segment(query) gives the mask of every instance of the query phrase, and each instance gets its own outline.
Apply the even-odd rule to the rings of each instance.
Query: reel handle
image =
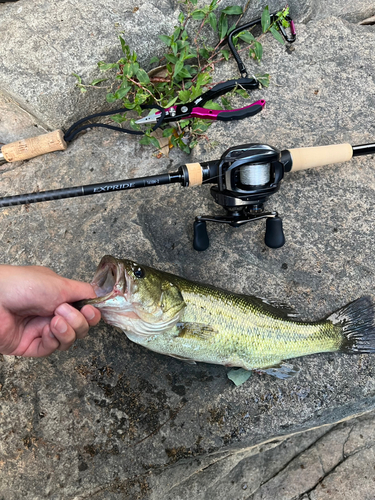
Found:
[[[276,217],[266,219],[266,223],[265,244],[270,248],[278,248],[282,247],[285,243],[285,239],[282,225],[282,221],[280,217],[276,216]]]
[[[205,221],[195,221],[194,224],[194,231],[193,248],[197,251],[206,251],[209,246],[209,240]]]

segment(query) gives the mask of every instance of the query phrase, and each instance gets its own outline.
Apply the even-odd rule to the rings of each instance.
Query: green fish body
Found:
[[[283,379],[295,373],[292,366],[282,362],[287,359],[323,352],[343,351],[349,353],[375,352],[374,307],[370,297],[363,297],[337,311],[323,320],[309,323],[297,320],[291,315],[259,298],[232,293],[207,285],[197,283],[138,264],[130,260],[122,260],[106,255],[99,265],[92,284],[98,297],[84,302],[92,304],[99,308],[105,321],[122,329],[131,340],[153,351],[190,362],[204,362],[267,372]]]

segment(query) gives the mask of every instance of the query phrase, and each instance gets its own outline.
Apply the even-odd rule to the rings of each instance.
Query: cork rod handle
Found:
[[[289,151],[292,158],[292,171],[303,170],[305,169],[318,167],[347,161],[351,159],[353,155],[353,149],[351,145],[347,143],[342,144],[326,146],[302,148],[290,149]]]
[[[189,180],[189,187],[198,186],[196,185],[201,185],[203,181],[203,177],[202,168],[200,164],[201,163],[189,163],[191,164],[186,164],[187,172],[188,170]]]
[[[61,130],[57,130],[40,136],[30,138],[5,145],[1,148],[1,152],[7,162],[12,162],[30,159],[50,152],[67,149],[67,144],[64,139],[64,135]]]

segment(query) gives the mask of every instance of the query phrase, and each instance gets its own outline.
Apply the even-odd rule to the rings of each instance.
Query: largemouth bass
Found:
[[[80,302],[80,306],[89,303],[100,309],[104,321],[123,330],[129,339],[153,351],[189,362],[204,362],[265,372],[281,378],[287,378],[295,373],[293,366],[283,362],[288,359],[322,352],[375,353],[374,303],[370,297],[363,297],[345,306],[321,321],[303,322],[296,319],[291,315],[260,298],[232,293],[207,285],[197,283],[128,260],[105,256],[101,260],[92,282],[97,298]]]

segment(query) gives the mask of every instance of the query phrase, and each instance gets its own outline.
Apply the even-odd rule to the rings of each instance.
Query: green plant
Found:
[[[215,65],[230,58],[232,53],[225,48],[225,38],[238,24],[244,13],[241,6],[230,6],[217,13],[220,0],[212,0],[209,5],[196,9],[197,0],[183,0],[184,10],[178,17],[178,24],[170,36],[163,35],[159,37],[167,47],[167,52],[160,58],[154,57],[148,62],[162,68],[159,72],[151,76],[139,64],[136,52],[131,50],[123,38],[119,37],[124,56],[116,63],[98,62],[100,71],[117,70],[115,81],[109,89],[106,98],[109,103],[121,100],[125,108],[141,114],[141,105],[156,103],[164,108],[189,102],[200,96],[207,86],[212,84],[212,75]],[[271,21],[268,5],[263,11],[261,20],[262,34],[257,38],[249,31],[242,31],[234,37],[234,42],[239,51],[248,48],[250,56],[258,63],[262,60],[263,49],[260,39],[269,31],[279,43],[284,43],[276,22],[280,22],[285,26],[289,26],[286,18],[289,11],[287,7],[278,13],[275,20]],[[196,145],[200,136],[204,135],[211,124],[209,120],[195,119],[174,122],[173,126],[163,125],[163,134],[173,146],[178,147],[187,153]],[[161,146],[149,127],[140,141],[143,145],[151,144],[158,148]],[[232,109],[228,96],[223,96],[220,104],[211,101],[204,106],[213,109]],[[112,117],[118,124],[128,120],[132,129],[139,130],[134,118],[129,119],[125,112]],[[87,87],[94,86],[108,79],[97,79],[85,86],[78,75],[74,74],[78,80],[77,86],[85,93]],[[213,32],[218,40],[213,48],[207,43],[208,31]],[[263,86],[269,86],[269,75],[255,75]],[[234,92],[246,98],[250,96],[244,89],[238,88]],[[240,42],[244,42],[245,47],[239,48]],[[234,16],[238,16],[236,23],[232,20]]]

